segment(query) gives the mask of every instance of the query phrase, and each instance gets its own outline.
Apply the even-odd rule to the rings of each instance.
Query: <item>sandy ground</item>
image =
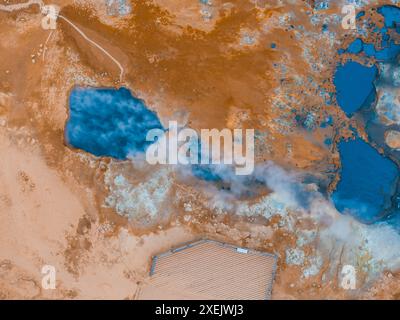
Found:
[[[134,299],[141,282],[147,281],[151,256],[184,242],[205,237],[275,253],[279,257],[277,274],[272,299],[361,298],[398,298],[399,275],[391,272],[382,274],[381,279],[367,285],[364,291],[353,294],[340,289],[338,275],[327,281],[322,280],[323,269],[314,277],[301,279],[301,267],[285,264],[285,250],[296,243],[296,235],[278,227],[279,219],[241,218],[218,214],[203,206],[206,200],[193,185],[180,185],[177,180],[170,191],[178,200],[169,202],[174,205],[169,216],[148,226],[118,216],[115,209],[104,205],[110,190],[104,177],[124,174],[133,181],[138,179],[130,163],[120,163],[107,159],[99,159],[65,145],[64,128],[68,115],[68,93],[75,85],[119,87],[119,69],[100,51],[94,47],[64,21],[59,21],[55,31],[43,30],[40,25],[42,17],[35,6],[16,12],[0,12],[0,185],[0,297],[4,299]],[[61,13],[120,62],[126,72],[122,84],[130,88],[166,121],[181,111],[190,115],[190,125],[195,128],[210,127],[252,127],[269,131],[262,143],[262,159],[274,160],[282,166],[320,172],[337,165],[337,155],[323,147],[323,134],[329,133],[330,127],[311,135],[299,132],[276,120],[283,115],[275,108],[271,108],[273,101],[284,98],[275,89],[284,83],[291,88],[298,87],[296,78],[289,74],[301,74],[310,68],[302,59],[302,47],[291,40],[294,34],[274,28],[283,10],[278,6],[261,13],[252,9],[254,4],[245,1],[217,2],[206,24],[198,14],[201,5],[189,5],[188,1],[138,1],[135,8],[139,14],[120,19],[105,15],[105,7],[95,1],[53,0],[61,9]],[[41,269],[45,264],[56,267],[56,290],[44,290],[41,284],[42,278]],[[314,108],[315,98],[312,88],[306,88],[303,95],[294,97],[302,106]],[[278,77],[273,63],[286,61],[289,72]],[[259,44],[277,42],[282,51],[292,53],[289,57]],[[330,113],[338,121],[344,117],[340,110],[330,108]],[[255,44],[243,45],[242,39],[249,35],[255,37]],[[326,65],[320,76],[327,78],[332,66]],[[305,219],[298,227],[307,230],[312,223]],[[333,269],[339,269],[341,261],[335,258],[331,262]],[[303,19],[304,10],[294,7]],[[307,247],[306,253],[312,253],[313,243]]]
[[[56,171],[48,167],[37,148],[12,143],[5,128],[1,129],[0,148],[2,156],[0,163],[0,177],[1,181],[0,198],[0,218],[2,222],[0,229],[0,289],[2,298],[22,298],[26,299],[39,298],[70,298],[121,299],[134,298],[138,283],[147,277],[151,256],[181,242],[192,240],[193,235],[183,228],[174,228],[164,232],[153,233],[140,237],[134,236],[126,229],[121,229],[112,237],[106,236],[112,226],[99,223],[94,216],[90,218],[81,200],[82,196],[69,188]],[[56,269],[56,290],[43,290],[41,285],[42,277],[41,270],[44,265],[53,265]],[[71,259],[79,258],[79,263],[72,265],[66,257],[72,255]]]
[[[182,242],[193,240],[194,236],[185,228],[174,228],[140,237],[132,235],[128,230],[123,228],[115,232],[115,236],[107,236],[113,229],[112,225],[99,223],[96,216],[90,216],[89,212],[82,200],[82,195],[68,186],[56,171],[47,165],[38,147],[27,142],[22,138],[15,140],[15,133],[2,127],[0,137],[0,151],[2,155],[0,162],[0,218],[2,222],[0,228],[0,292],[2,299],[66,298],[115,299],[134,298],[138,283],[147,277],[149,265],[152,255]],[[45,264],[56,267],[56,290],[42,290],[42,268]]]

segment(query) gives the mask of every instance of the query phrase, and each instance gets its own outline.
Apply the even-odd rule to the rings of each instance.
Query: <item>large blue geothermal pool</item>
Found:
[[[373,83],[377,74],[377,69],[375,66],[369,67],[365,66],[353,61],[349,61],[344,64],[337,67],[334,77],[334,84],[336,88],[336,96],[338,104],[345,112],[347,116],[351,116],[367,102],[375,92],[374,84]]]
[[[345,61],[338,64],[333,81],[336,88],[336,99],[339,106],[349,118],[356,114],[356,118],[359,125],[363,125],[367,136],[365,141],[360,138],[346,141],[342,140],[337,145],[341,160],[340,180],[332,196],[333,201],[337,209],[343,213],[349,213],[361,221],[369,223],[382,220],[391,221],[397,224],[400,220],[399,168],[400,158],[398,152],[389,148],[385,142],[384,135],[387,130],[400,130],[399,125],[383,123],[378,111],[394,123],[398,101],[390,95],[399,87],[398,74],[398,58],[400,54],[400,8],[393,6],[382,6],[376,11],[383,17],[384,25],[376,25],[368,19],[368,31],[361,28],[357,37],[345,48],[339,50],[339,54],[347,54]],[[381,150],[383,154],[377,151]]]
[[[118,89],[98,88],[83,88],[77,87],[72,90],[69,101],[70,115],[66,125],[65,135],[67,143],[76,148],[81,149],[97,156],[107,156],[119,159],[125,159],[129,156],[144,152],[150,143],[146,141],[146,135],[149,129],[158,128],[162,129],[162,126],[156,114],[147,108],[143,101],[134,97],[128,89],[122,88]]]
[[[392,197],[396,191],[397,180],[399,175],[399,170],[396,164],[389,159],[384,157],[375,149],[358,137],[356,140],[342,141],[339,144],[339,149],[341,160],[341,165],[340,180],[332,197],[336,207],[341,212],[348,213],[357,218],[361,221],[369,223],[379,220],[384,212],[392,208]]]

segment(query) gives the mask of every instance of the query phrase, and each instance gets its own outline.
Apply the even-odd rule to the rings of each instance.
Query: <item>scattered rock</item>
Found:
[[[385,141],[388,146],[393,149],[400,149],[400,132],[398,131],[390,130],[385,133]]]

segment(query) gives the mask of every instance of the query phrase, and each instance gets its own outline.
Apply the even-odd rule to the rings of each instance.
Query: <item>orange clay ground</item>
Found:
[[[195,181],[178,181],[168,171],[157,183],[168,185],[167,202],[159,201],[160,216],[150,219],[145,215],[126,219],[105,203],[112,192],[112,180],[121,173],[133,185],[146,189],[153,178],[149,173],[139,173],[130,162],[120,162],[106,158],[100,159],[65,145],[64,128],[68,115],[68,95],[73,86],[127,87],[157,113],[163,123],[183,114],[192,128],[255,128],[265,133],[257,146],[257,161],[270,160],[285,169],[318,174],[338,165],[338,155],[323,144],[324,135],[332,133],[330,127],[309,133],[284,122],[291,117],[291,111],[274,107],[276,101],[287,102],[291,97],[297,106],[321,115],[324,110],[345,128],[348,122],[340,108],[327,108],[324,101],[305,80],[310,74],[316,82],[332,78],[336,51],[312,36],[304,35],[297,41],[298,31],[289,26],[302,24],[305,29],[316,35],[320,31],[310,23],[307,13],[312,11],[306,1],[287,1],[298,4],[277,5],[274,0],[258,8],[248,0],[212,0],[212,17],[205,22],[200,14],[201,2],[193,0],[171,0],[135,1],[130,15],[122,18],[107,16],[104,0],[56,0],[44,2],[59,5],[62,14],[119,61],[125,70],[121,84],[118,67],[61,18],[55,31],[41,28],[41,16],[37,5],[12,12],[0,11],[0,298],[5,299],[133,299],[141,283],[147,281],[151,256],[184,242],[206,237],[277,254],[280,259],[271,299],[292,299],[399,298],[400,274],[386,269],[371,277],[367,268],[360,272],[357,291],[347,291],[340,288],[340,274],[344,244],[333,245],[315,274],[306,278],[302,273],[307,264],[287,264],[287,248],[296,247],[300,233],[285,227],[282,217],[240,216],[214,210],[205,204],[208,198]],[[318,232],[327,225],[306,215],[293,222],[296,231],[316,231],[317,236],[302,248],[307,257],[313,257],[322,235]],[[56,290],[43,290],[41,268],[47,264],[55,266],[57,271]],[[361,253],[355,259],[360,266],[369,265],[369,253]],[[337,38],[345,40],[345,31],[336,26]],[[313,70],[309,64],[313,58],[319,63],[320,70]],[[252,37],[253,43],[242,43],[246,34]],[[260,199],[251,199],[246,206],[256,205]],[[285,65],[285,73],[274,64]],[[309,56],[305,59],[304,48],[308,48]],[[277,50],[271,49],[271,43],[277,43]],[[6,1],[10,5],[22,1]],[[340,14],[339,7],[331,11]],[[329,81],[323,85],[331,89]]]

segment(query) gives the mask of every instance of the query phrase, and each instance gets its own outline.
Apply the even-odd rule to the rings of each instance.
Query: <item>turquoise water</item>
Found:
[[[359,121],[363,121],[368,137],[368,143],[358,138],[347,142],[341,141],[338,146],[341,159],[340,181],[332,196],[335,206],[340,212],[349,213],[361,221],[368,223],[383,220],[400,226],[400,197],[398,180],[400,159],[396,152],[387,147],[384,140],[384,133],[388,128],[380,120],[376,113],[375,106],[381,97],[387,97],[388,93],[384,91],[377,97],[376,88],[392,88],[398,86],[398,77],[396,69],[398,64],[397,58],[400,54],[400,43],[392,37],[391,29],[400,34],[400,8],[392,6],[382,6],[376,11],[383,16],[384,26],[379,27],[369,22],[370,32],[363,42],[360,38],[355,38],[347,48],[339,50],[339,54],[347,53],[361,59],[374,58],[378,62],[372,67],[366,67],[350,60],[343,65],[338,65],[335,75],[334,84],[336,88],[336,95],[339,106],[350,116],[357,114]],[[391,106],[394,101],[389,100],[385,104],[389,113],[394,110]],[[384,154],[380,154],[372,145],[383,150]],[[376,45],[374,39],[380,39],[380,43]],[[390,129],[400,129],[392,126]]]
[[[349,46],[347,50],[348,53],[356,54],[360,53],[363,49],[363,45],[364,45],[362,40],[357,38],[357,39],[352,42]]]
[[[65,136],[67,143],[76,148],[81,149],[97,156],[106,156],[113,157],[117,159],[126,159],[129,155],[133,155],[144,152],[150,143],[146,142],[146,135],[149,129],[158,128],[162,129],[162,126],[156,114],[147,108],[143,101],[134,97],[129,90],[122,88],[118,90],[114,89],[82,88],[77,87],[73,89],[70,95],[69,105],[70,109],[70,116],[67,122],[65,130]]]
[[[391,210],[393,204],[391,199],[395,193],[399,174],[399,170],[396,164],[389,159],[383,156],[374,148],[362,140],[358,138],[354,140],[342,141],[338,144],[341,160],[341,177],[336,189],[332,196],[335,205],[338,210],[343,213],[348,213],[360,220],[367,223],[371,223],[378,220],[384,215],[386,210]]]
[[[396,31],[398,32],[400,31],[399,27],[400,17],[400,10],[398,7],[389,5],[385,5],[378,8],[378,13],[380,13],[384,18],[385,27],[390,28],[397,28]]]
[[[375,66],[369,67],[365,66],[353,61],[349,61],[342,65],[338,65],[334,77],[334,84],[336,88],[336,96],[338,104],[343,110],[347,116],[351,116],[363,106],[371,95],[375,92],[374,81],[377,75],[377,69]]]
[[[129,156],[144,152],[149,144],[144,140],[149,129],[163,128],[156,114],[147,108],[143,101],[133,96],[130,91],[124,88],[118,89],[76,88],[70,94],[70,117],[67,122],[65,134],[66,140],[71,146],[84,150],[98,156],[109,156],[118,159],[125,159]],[[387,214],[394,220],[399,220],[398,215],[393,214],[398,206],[396,191],[398,173],[398,166],[385,155],[381,155],[369,144],[360,139],[355,139],[347,142],[341,141],[338,146],[342,164],[339,182],[332,198],[337,209],[341,212],[351,214],[360,220],[368,223],[376,221]],[[338,65],[334,76],[334,84],[336,88],[336,100],[349,118],[374,102],[376,97],[375,84],[379,79],[378,65],[369,67],[350,60]],[[208,166],[193,166],[192,171],[197,178],[214,183],[219,183],[221,187],[241,195],[251,195],[256,187],[265,183],[254,177],[244,178],[240,181],[227,173]],[[397,57],[400,46],[384,35],[379,49],[356,38],[346,51],[351,54],[374,57],[393,64],[393,57]],[[386,33],[388,28],[397,27],[398,14],[391,9],[384,12],[387,16],[385,20],[386,28],[382,28],[380,32]],[[313,130],[315,126],[312,116],[307,114],[297,119],[305,129]],[[308,202],[307,194],[298,190],[302,205],[306,206]],[[327,119],[320,127],[332,126],[332,119]],[[328,138],[324,142],[328,147],[335,142]]]

